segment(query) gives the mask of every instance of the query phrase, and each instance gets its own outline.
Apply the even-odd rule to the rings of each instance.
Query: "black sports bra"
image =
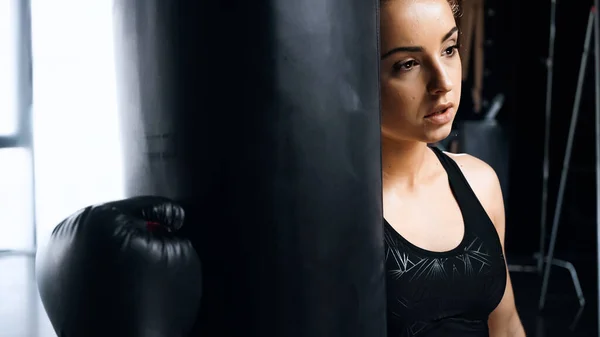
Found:
[[[496,229],[455,161],[438,149],[432,147],[448,175],[450,186],[462,213],[465,227],[463,241],[455,248],[446,252],[431,252],[415,246],[406,240],[385,221],[386,275],[388,315],[388,337],[418,337],[489,336],[487,322],[488,317],[502,299],[506,285],[506,267],[501,244]]]

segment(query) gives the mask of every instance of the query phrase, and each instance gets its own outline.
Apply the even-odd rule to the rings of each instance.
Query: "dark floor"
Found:
[[[540,277],[534,273],[511,272],[519,311],[529,337],[598,336],[597,321],[595,267],[594,263],[594,268],[578,270],[584,293],[588,302],[573,330],[570,329],[578,310],[576,295],[568,272],[559,268],[554,268],[552,274],[547,305],[544,315],[537,315],[537,305],[539,297]],[[34,281],[34,268],[33,259],[29,257],[11,256],[0,256],[0,337],[56,337],[40,302]],[[529,261],[518,261],[525,264]]]
[[[545,309],[541,314],[537,310],[539,301],[542,277],[536,273],[518,272],[511,272],[517,307],[528,336],[541,337],[559,336],[563,337],[568,336],[598,336],[597,286],[596,275],[597,266],[595,262],[590,265],[584,261],[572,261],[575,266],[586,302],[585,306],[581,310],[571,276],[567,270],[559,267],[552,267]],[[509,264],[531,265],[535,262],[530,259],[509,259]]]

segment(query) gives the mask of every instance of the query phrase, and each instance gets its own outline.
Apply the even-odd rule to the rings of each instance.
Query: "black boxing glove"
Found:
[[[188,336],[195,322],[201,298],[201,267],[199,259],[190,241],[176,233],[184,222],[184,210],[169,199],[151,196],[144,196],[87,207],[68,217],[55,228],[45,249],[37,254],[36,260],[37,282],[42,302],[58,337],[118,337],[169,337]]]

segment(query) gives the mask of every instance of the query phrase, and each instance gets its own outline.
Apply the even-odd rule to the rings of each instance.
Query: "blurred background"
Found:
[[[565,186],[553,261],[543,310],[539,309],[544,264],[539,265],[539,252],[547,253],[557,203],[560,180],[592,0],[556,1],[554,51],[550,60],[551,1],[463,0],[463,46],[468,53],[461,106],[453,134],[442,145],[449,151],[471,153],[487,161],[497,170],[503,187],[507,212],[506,250],[520,313],[529,336],[598,336],[597,228],[594,93],[594,41],[590,45],[569,169]],[[35,287],[33,257],[38,245],[42,244],[59,221],[76,210],[90,204],[117,199],[123,196],[122,162],[117,117],[111,0],[0,0],[0,336],[20,337],[55,336],[40,304]],[[548,151],[547,210],[542,213],[546,117],[546,100],[549,95],[552,100]],[[551,96],[546,89],[550,63],[553,70]],[[585,298],[585,307],[580,305],[580,298]],[[578,297],[577,284],[582,290]]]

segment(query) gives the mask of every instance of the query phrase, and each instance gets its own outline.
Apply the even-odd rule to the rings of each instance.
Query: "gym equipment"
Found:
[[[535,271],[541,271],[543,266],[545,252],[546,234],[548,188],[549,170],[549,153],[550,137],[551,115],[552,94],[553,76],[554,50],[556,31],[556,0],[551,0],[551,12],[549,38],[549,46],[548,57],[546,61],[546,65],[547,69],[545,105],[544,146],[543,169],[542,196],[540,228],[539,251],[537,255],[537,268]]]
[[[540,310],[544,308],[549,274],[545,271],[550,269],[550,266],[556,266],[566,269],[570,274],[580,304],[580,308],[573,321],[571,327],[574,327],[583,311],[583,307],[585,302],[576,270],[572,263],[568,261],[554,258],[553,252],[554,246],[552,239],[548,251],[548,255],[546,255],[547,214],[549,167],[549,157],[550,131],[552,111],[552,95],[553,79],[554,57],[554,50],[556,31],[556,8],[557,0],[551,0],[550,15],[549,38],[549,45],[548,56],[545,62],[547,70],[545,105],[544,146],[542,181],[541,211],[540,224],[539,251],[533,256],[536,261],[535,265],[509,265],[509,271],[514,272],[541,273],[544,272],[542,290],[539,303]],[[564,187],[562,187],[563,191],[559,191],[559,198],[554,218],[553,232],[559,220],[562,203],[562,195],[564,192]],[[562,175],[566,178],[566,169],[563,165],[563,171]],[[568,159],[565,157],[564,163],[568,164]],[[570,156],[570,150],[568,152]]]
[[[36,269],[38,288],[43,305],[58,336],[65,337],[87,336],[91,337],[110,336],[125,336],[132,337],[159,336],[188,337],[196,320],[201,298],[201,264],[190,241],[177,233],[184,221],[184,210],[166,198],[154,197],[138,197],[89,207],[75,213],[60,223],[53,231],[47,246],[39,250],[36,257]]]
[[[592,7],[589,14],[588,23],[583,49],[577,86],[565,152],[561,174],[550,240],[547,254],[544,258],[546,263],[544,269],[542,286],[539,303],[539,309],[545,308],[546,297],[550,274],[551,266],[556,263],[554,257],[554,253],[557,237],[564,194],[566,186],[573,143],[578,117],[585,72],[587,65],[587,58],[595,21],[597,21],[596,16],[596,8]],[[600,120],[599,104],[598,73],[600,67],[596,66],[596,127],[597,169],[600,167],[600,157],[598,154],[600,126],[598,124]],[[580,305],[579,316],[586,302],[574,268],[569,262],[563,266],[570,271],[575,287]],[[598,33],[595,37],[596,50],[598,50]],[[597,66],[600,55],[596,52],[595,61]],[[596,184],[600,188],[600,180],[597,171],[597,179]]]
[[[384,337],[386,325],[380,155],[378,13],[379,0],[241,1],[119,0],[115,1],[115,27],[119,100],[126,166],[127,195],[164,195],[185,206],[187,220],[182,232],[193,242],[203,264],[203,297],[195,336],[315,337],[319,336]]]
[[[544,308],[550,267],[555,266],[563,268],[569,272],[576,291],[580,306],[580,311],[576,314],[573,324],[577,322],[583,308],[585,302],[576,270],[572,263],[568,261],[554,258],[553,252],[556,238],[556,234],[552,234],[550,246],[546,255],[547,211],[548,195],[549,161],[550,130],[552,111],[552,95],[554,60],[554,50],[556,31],[556,10],[557,0],[551,0],[550,15],[548,58],[546,60],[547,75],[545,105],[544,146],[542,181],[541,211],[540,224],[539,251],[533,256],[537,263],[533,266],[523,265],[509,265],[510,272],[528,272],[539,273],[544,272],[542,288],[539,304],[540,310]],[[560,212],[562,205],[562,196],[564,192],[564,187],[563,185],[566,181],[567,168],[571,151],[570,146],[572,139],[568,138],[567,153],[564,160],[563,169],[554,218],[552,232],[554,233],[560,218]],[[576,103],[577,108],[574,109],[574,117],[576,121],[576,109],[578,110],[578,103]],[[570,131],[569,138],[574,130]],[[575,126],[571,124],[571,130]]]
[[[580,285],[576,270],[571,262],[553,258],[550,260],[545,260],[546,248],[547,220],[548,187],[549,171],[549,161],[550,131],[552,111],[552,94],[553,80],[554,58],[554,50],[556,31],[556,8],[557,0],[551,0],[550,15],[549,38],[549,45],[548,56],[545,63],[547,69],[545,107],[544,142],[543,168],[542,175],[542,188],[541,207],[540,224],[539,251],[533,256],[537,263],[533,266],[525,265],[515,265],[509,266],[511,272],[519,272],[542,273],[545,261],[549,264],[567,269],[571,275],[573,283],[579,293]]]

